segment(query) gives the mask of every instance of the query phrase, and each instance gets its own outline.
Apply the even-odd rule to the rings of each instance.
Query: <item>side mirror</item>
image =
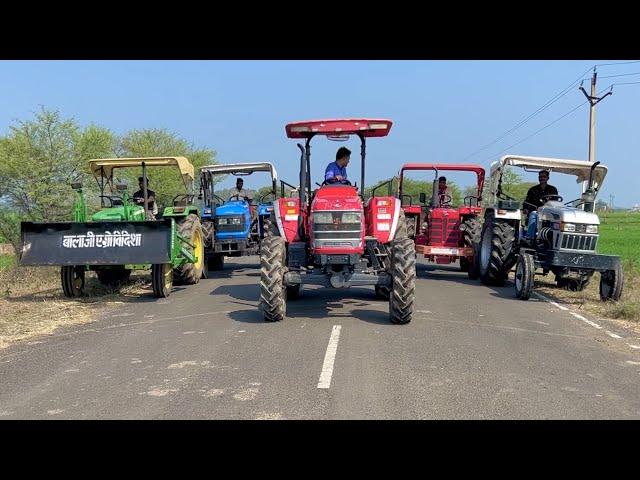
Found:
[[[74,190],[78,190],[82,189],[82,182],[78,182],[80,181],[76,182],[72,182],[71,184],[71,188]]]
[[[423,204],[427,203],[426,202],[426,193],[423,192],[419,194],[419,202]]]
[[[116,186],[116,190],[119,191],[126,191],[128,187],[126,183],[117,183]]]

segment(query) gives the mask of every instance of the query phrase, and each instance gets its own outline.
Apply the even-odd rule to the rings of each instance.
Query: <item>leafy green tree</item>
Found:
[[[80,181],[90,190],[95,190],[95,181],[91,179],[87,163],[88,159],[112,154],[115,144],[115,136],[108,130],[93,124],[83,129],[72,119],[62,119],[58,111],[51,111],[42,107],[32,120],[14,122],[6,136],[0,137],[0,227],[0,232],[17,250],[19,243],[19,221],[59,221],[72,219],[74,195],[70,187],[71,182]]]

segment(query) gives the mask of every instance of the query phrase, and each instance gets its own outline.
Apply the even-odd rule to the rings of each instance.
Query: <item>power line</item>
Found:
[[[551,126],[559,121],[569,115],[588,103],[588,101],[585,101],[568,112],[564,114],[548,124],[543,127],[532,134],[526,137],[486,159],[481,163],[483,163],[494,158],[498,155],[505,152],[529,139]]]
[[[627,73],[614,75],[602,76],[598,78],[610,78],[627,76],[640,75],[640,72],[635,72],[631,73]]]
[[[602,64],[598,64],[594,66],[603,66],[618,65],[627,64],[640,63],[640,61],[627,61],[625,62],[608,63]]]
[[[580,81],[584,80],[584,75],[594,68],[590,67],[567,87],[553,97],[546,103],[513,127],[502,134],[497,138],[465,157],[462,161],[464,161],[491,146],[515,131],[564,96]]]
[[[615,83],[610,86],[614,87],[613,86],[623,85],[627,85],[640,84],[640,80],[639,82],[631,82]]]
[[[583,106],[590,102],[586,101],[574,107],[574,108],[533,133],[517,142],[486,159],[482,163],[492,159],[529,139],[543,131],[574,112]],[[598,96],[606,90],[614,86],[613,84],[603,89],[597,94]],[[640,83],[640,82],[631,82],[634,83]]]

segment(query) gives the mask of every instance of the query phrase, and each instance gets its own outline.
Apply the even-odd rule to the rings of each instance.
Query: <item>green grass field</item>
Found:
[[[10,266],[14,265],[15,261],[14,256],[12,255],[0,255],[0,270],[1,270]]]
[[[619,213],[600,214],[600,219],[601,223],[600,230],[600,236],[598,248],[598,253],[620,255],[625,263],[636,270],[640,270],[640,213],[631,213],[623,212]]]

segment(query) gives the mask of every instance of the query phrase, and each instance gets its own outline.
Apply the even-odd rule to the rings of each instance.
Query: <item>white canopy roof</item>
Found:
[[[499,168],[505,165],[516,166],[522,168],[530,168],[537,171],[541,170],[577,176],[577,183],[589,180],[592,163],[587,161],[540,157],[505,155],[498,161],[491,163],[490,174],[492,178]],[[595,168],[593,181],[596,188],[599,189],[602,184],[609,168],[601,164]]]
[[[200,168],[201,172],[205,171],[209,172],[213,175],[232,174],[242,173],[247,174],[251,174],[258,171],[270,172],[273,180],[277,180],[277,172],[271,163],[265,162],[261,163],[244,163],[220,165],[217,164],[204,166]]]

